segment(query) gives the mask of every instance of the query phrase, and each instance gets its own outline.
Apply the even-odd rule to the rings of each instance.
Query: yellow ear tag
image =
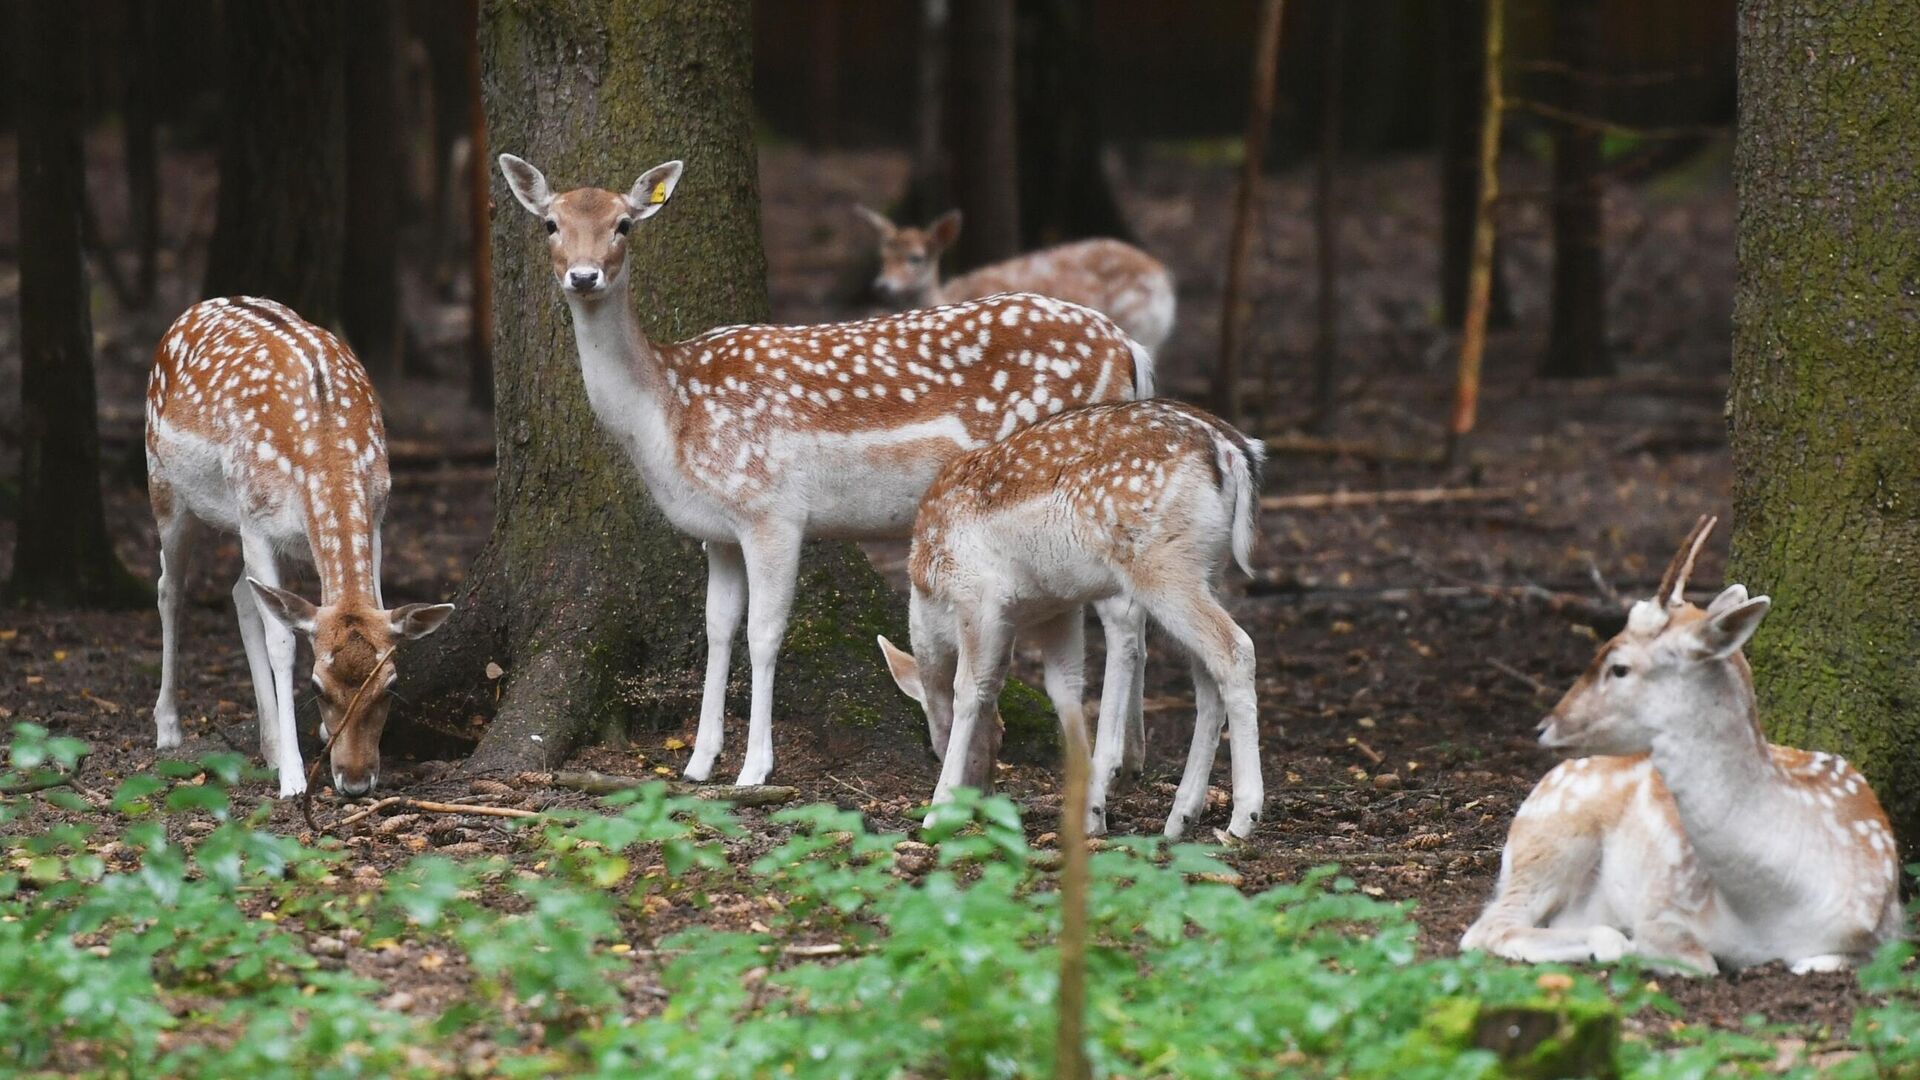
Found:
[[[649,202],[653,205],[663,204],[666,200],[667,188],[665,181],[657,181],[653,187],[650,196]]]

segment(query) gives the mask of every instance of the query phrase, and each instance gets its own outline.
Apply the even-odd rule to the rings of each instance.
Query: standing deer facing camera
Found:
[[[379,749],[395,667],[383,659],[398,641],[423,637],[442,626],[453,606],[414,604],[384,609],[380,587],[381,527],[390,487],[381,413],[371,384],[358,360],[336,337],[271,300],[235,296],[196,303],[173,323],[157,348],[148,390],[146,441],[150,496],[162,547],[158,599],[163,638],[161,687],[154,711],[158,748],[172,748],[182,741],[176,702],[178,623],[188,561],[208,526],[239,534],[245,567],[232,595],[255,690],[262,756],[277,769],[282,798],[306,790],[295,728],[293,668],[296,632],[309,637],[313,651],[312,687],[318,698],[324,734],[342,724],[357,694],[356,718],[335,738],[330,759],[335,786],[344,794],[364,794],[378,783]],[[280,588],[279,556],[311,558],[322,584],[319,606]]]
[[[633,226],[661,211],[681,179],[682,163],[673,160],[644,172],[627,193],[585,187],[555,195],[541,171],[513,155],[499,160],[515,198],[544,224],[554,275],[572,312],[585,389],[596,417],[627,452],[668,521],[705,543],[709,564],[707,607],[708,660],[699,726],[686,777],[707,780],[721,749],[731,643],[745,605],[752,680],[748,746],[738,783],[762,784],[773,766],[771,723],[774,668],[790,611],[803,537],[858,539],[905,536],[920,498],[940,467],[953,457],[1073,405],[1124,400],[1151,394],[1151,356],[1097,311],[1025,293],[835,325],[724,327],[672,345],[652,342],[641,329],[629,298],[629,234]],[[1122,662],[1109,667],[1109,682],[1132,691],[1116,694],[1116,707],[1138,712],[1138,672],[1125,658],[1139,656],[1140,618],[1122,603],[1101,611]]]
[[[1780,960],[1797,973],[1836,970],[1866,956],[1901,929],[1896,845],[1880,803],[1861,775],[1838,757],[1769,744],[1760,731],[1750,671],[1740,650],[1759,626],[1771,602],[1732,584],[1703,610],[1684,600],[1686,578],[1715,520],[1702,517],[1673,560],[1654,599],[1634,604],[1626,629],[1609,641],[1542,724],[1541,745],[1576,756],[1551,770],[1519,808],[1507,839],[1496,896],[1460,944],[1525,962],[1611,962],[1628,952],[1703,974]]]
[[[1207,412],[1168,400],[1086,407],[1061,414],[953,461],[936,478],[919,510],[910,560],[912,656],[880,637],[879,644],[898,686],[921,705],[949,743],[933,802],[943,802],[959,784],[982,786],[998,745],[994,712],[1015,634],[1023,631],[1044,653],[1047,690],[1072,745],[1081,726],[1082,604],[1129,597],[1191,654],[1197,718],[1188,760],[1164,833],[1177,839],[1203,807],[1223,719],[1230,728],[1233,808],[1229,832],[1249,835],[1263,807],[1252,641],[1219,604],[1213,585],[1230,558],[1248,573],[1264,448]],[[1115,714],[1103,709],[1088,790],[1088,833],[1105,832],[1105,795],[1119,760]]]
[[[961,211],[951,209],[926,228],[897,227],[884,216],[859,205],[855,211],[877,232],[882,265],[874,287],[890,299],[907,307],[924,307],[1015,291],[1033,292],[1080,304],[1104,313],[1155,356],[1172,331],[1175,312],[1175,288],[1172,276],[1162,263],[1135,247],[1114,239],[1090,239],[1063,244],[1007,259],[942,283],[938,266],[940,257],[957,239],[961,225]]]

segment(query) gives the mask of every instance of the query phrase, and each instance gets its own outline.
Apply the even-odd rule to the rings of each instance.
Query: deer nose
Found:
[[[335,787],[342,795],[353,797],[365,795],[371,792],[376,785],[377,775],[370,770],[361,777],[350,777],[342,771],[335,771],[334,776]]]
[[[569,270],[569,283],[572,288],[578,291],[586,291],[597,287],[600,279],[600,271],[592,269],[580,270],[580,269]]]

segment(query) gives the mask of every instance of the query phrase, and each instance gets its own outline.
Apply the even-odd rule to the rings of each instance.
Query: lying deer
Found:
[[[626,194],[588,187],[555,195],[541,171],[509,153],[499,163],[518,202],[545,224],[553,272],[571,309],[586,390],[596,417],[623,445],[666,518],[679,529],[706,542],[709,570],[706,612],[708,659],[698,732],[685,776],[705,781],[721,749],[731,644],[745,604],[752,682],[748,745],[738,783],[763,784],[773,765],[771,722],[774,667],[786,626],[804,537],[860,539],[904,536],[933,475],[951,458],[1071,406],[1149,396],[1152,388],[1151,356],[1096,310],[1023,293],[835,325],[724,327],[672,345],[652,342],[641,329],[629,298],[628,236],[632,227],[662,210],[683,174],[678,160],[649,169]],[[1101,609],[1114,655],[1138,657],[1141,620],[1122,601]],[[1138,675],[1110,666],[1109,682],[1135,690],[1114,695],[1116,707],[1138,717]]]
[[[295,728],[293,669],[296,631],[310,638],[314,657],[311,679],[320,707],[323,739],[360,695],[355,717],[333,741],[331,764],[335,787],[346,795],[364,794],[378,783],[379,749],[395,669],[386,658],[397,641],[423,637],[442,626],[453,605],[410,604],[388,610],[380,597],[381,528],[390,487],[382,417],[372,386],[356,357],[336,337],[269,299],[234,297],[199,302],[174,321],[156,350],[147,397],[146,443],[150,496],[162,548],[158,598],[163,640],[161,687],[154,711],[159,749],[173,748],[182,741],[176,701],[179,617],[188,563],[208,526],[239,535],[245,565],[232,596],[255,690],[262,756],[277,769],[282,798],[306,790]],[[279,556],[311,559],[322,583],[319,606],[280,588]]]
[[[1064,726],[1082,728],[1083,604],[1129,596],[1191,655],[1197,718],[1186,767],[1164,833],[1177,839],[1203,807],[1224,713],[1230,731],[1233,793],[1230,833],[1245,838],[1259,818],[1264,798],[1258,748],[1253,643],[1218,602],[1213,587],[1230,556],[1247,573],[1264,452],[1262,445],[1199,409],[1166,399],[1074,409],[955,459],[937,476],[919,509],[909,563],[911,656],[880,637],[879,644],[898,686],[923,706],[936,730],[951,725],[934,803],[942,802],[958,785],[984,786],[999,744],[995,708],[1016,633],[1022,633],[1044,653],[1046,689]],[[1105,795],[1118,763],[1118,732],[1103,709],[1088,794],[1088,831],[1105,831]]]
[[[1014,291],[1027,291],[1071,301],[1105,313],[1152,354],[1157,355],[1172,329],[1175,311],[1175,289],[1171,274],[1161,263],[1132,245],[1110,239],[1091,239],[1059,245],[990,265],[942,283],[938,268],[939,259],[960,235],[961,211],[950,210],[925,229],[901,227],[862,205],[854,209],[878,234],[882,267],[874,287],[893,301],[907,307],[925,307]]]
[[[1682,599],[1692,564],[1714,521],[1703,517],[1674,557],[1653,600],[1634,604],[1625,630],[1608,642],[1543,723],[1542,746],[1577,756],[1550,771],[1518,810],[1505,847],[1496,896],[1460,944],[1526,962],[1611,962],[1627,952],[1706,974],[1780,959],[1796,973],[1842,969],[1900,931],[1896,844],[1878,799],[1860,774],[1838,757],[1768,744],[1760,731],[1750,671],[1740,650],[1758,627],[1771,602],[1732,584],[1703,610]]]

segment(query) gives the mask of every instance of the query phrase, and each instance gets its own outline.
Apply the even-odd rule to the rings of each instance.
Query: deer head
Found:
[[[390,705],[389,689],[397,677],[397,668],[388,655],[398,641],[420,639],[440,628],[455,609],[451,604],[410,604],[389,610],[347,603],[318,607],[294,593],[248,578],[262,610],[310,640],[313,654],[312,684],[319,705],[323,738],[339,729],[332,746],[330,763],[335,787],[344,795],[363,795],[378,784],[379,745]],[[340,729],[357,697],[356,720]]]
[[[516,199],[533,215],[543,220],[555,277],[565,292],[588,300],[603,297],[623,283],[630,230],[635,222],[654,216],[670,198],[683,171],[683,162],[674,159],[643,172],[625,195],[597,188],[580,188],[555,196],[540,170],[512,154],[503,154],[498,162]]]
[[[1754,723],[1751,677],[1740,650],[1754,633],[1771,605],[1767,596],[1750,597],[1744,585],[1730,585],[1703,610],[1683,599],[1687,577],[1716,519],[1702,517],[1674,556],[1653,599],[1634,603],[1625,629],[1606,643],[1541,725],[1541,745],[1573,756],[1645,753],[1663,735],[1699,733],[1702,725]]]
[[[874,283],[875,290],[895,302],[919,304],[939,287],[938,262],[940,257],[958,238],[962,221],[961,211],[955,209],[943,214],[925,229],[896,227],[887,218],[864,206],[856,206],[854,211],[876,230],[879,240],[882,268]]]

